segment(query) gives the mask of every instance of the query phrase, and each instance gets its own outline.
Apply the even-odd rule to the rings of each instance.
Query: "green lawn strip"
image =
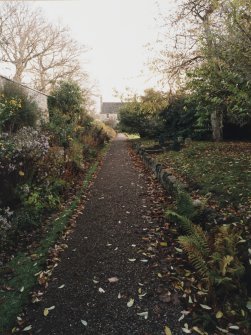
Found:
[[[211,193],[213,198],[218,201],[221,207],[230,206],[237,207],[248,202],[251,192],[251,155],[247,153],[249,146],[251,150],[251,143],[232,143],[224,142],[220,143],[204,142],[192,142],[191,146],[183,148],[180,152],[170,151],[159,154],[155,157],[159,162],[174,170],[179,175],[187,180],[189,184],[198,186],[200,193],[203,195]],[[149,144],[149,141],[143,141],[142,143],[146,148]]]
[[[125,134],[128,138],[130,140],[137,140],[141,137],[137,134],[133,134],[125,133]]]
[[[26,253],[17,254],[6,266],[6,268],[14,269],[14,277],[7,281],[0,278],[0,286],[4,285],[10,289],[8,290],[0,290],[0,334],[3,333],[13,325],[18,314],[22,311],[22,307],[29,301],[29,295],[32,289],[37,282],[37,276],[34,276],[44,269],[44,265],[47,258],[49,248],[54,245],[55,242],[64,230],[70,218],[81,201],[81,195],[88,186],[93,175],[97,169],[100,161],[96,161],[90,168],[85,177],[81,191],[79,191],[74,200],[68,208],[64,210],[54,222],[47,234],[40,243],[40,247],[33,251],[34,254],[38,255],[38,259],[34,260]],[[108,149],[108,145],[101,151],[100,156],[104,156]]]

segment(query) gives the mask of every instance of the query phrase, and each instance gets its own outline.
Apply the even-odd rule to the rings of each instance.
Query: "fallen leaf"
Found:
[[[191,329],[197,332],[197,333],[201,335],[205,335],[208,334],[198,328],[199,327],[195,326]]]
[[[188,302],[191,304],[193,303],[193,301],[190,295],[189,298]]]
[[[250,310],[251,310],[251,299],[249,300],[248,301],[246,305],[247,309]]]
[[[105,293],[105,290],[101,288],[100,288],[97,290],[101,293]]]
[[[120,292],[119,291],[118,298],[118,299],[122,299],[120,298],[122,297]]]
[[[49,313],[49,312],[48,308],[45,308],[43,312],[43,315],[46,317]]]
[[[81,323],[85,326],[87,326],[87,321],[83,320],[81,320]]]
[[[138,313],[136,314],[143,317],[146,319],[148,319],[148,311],[144,312]]]
[[[23,292],[24,290],[24,285],[20,290],[20,292]]]
[[[164,331],[165,329],[165,335],[172,335],[172,333],[169,327],[167,326],[166,325]]]
[[[137,260],[135,259],[127,259],[131,262],[135,262]]]
[[[28,331],[32,329],[32,326],[30,325],[26,327],[22,330],[24,331]]]
[[[229,326],[229,329],[239,330],[239,326],[235,325],[231,325],[233,326]]]
[[[57,288],[61,289],[65,287],[65,284],[62,285]]]
[[[139,297],[140,301],[147,293],[142,293],[144,294],[140,294]]]
[[[167,242],[160,242],[160,244],[159,242],[160,246],[165,247],[167,247]]]
[[[127,307],[129,307],[129,308],[133,306],[134,304],[134,300],[132,297],[127,303]]]
[[[223,333],[228,334],[228,330],[221,328],[217,326],[216,327],[217,329]]]
[[[114,283],[119,281],[120,280],[116,277],[110,277],[112,278],[108,278],[108,280],[110,283]]]
[[[146,259],[142,259],[139,261],[146,263],[149,261]]]
[[[209,310],[213,309],[211,307],[206,305],[200,304],[200,306],[204,309]]]
[[[223,317],[223,313],[220,311],[219,310],[216,314],[216,318],[219,319]]]

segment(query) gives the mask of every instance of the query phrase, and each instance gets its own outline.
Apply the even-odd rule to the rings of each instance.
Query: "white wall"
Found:
[[[3,87],[6,82],[12,82],[23,87],[28,97],[36,102],[38,106],[40,111],[40,115],[38,117],[38,122],[40,123],[41,121],[46,122],[50,121],[49,120],[48,102],[47,101],[48,96],[39,91],[35,90],[23,85],[21,85],[7,78],[0,75],[0,88],[4,88]]]

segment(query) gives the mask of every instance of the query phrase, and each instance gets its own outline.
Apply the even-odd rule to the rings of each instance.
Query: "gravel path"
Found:
[[[179,334],[177,318],[179,317],[179,306],[164,303],[159,301],[156,283],[158,279],[152,268],[152,259],[143,255],[145,246],[142,240],[143,232],[152,224],[144,218],[145,209],[151,204],[146,192],[148,186],[143,174],[135,168],[127,150],[127,144],[124,135],[118,135],[107,154],[102,167],[93,185],[83,213],[79,218],[77,226],[68,241],[68,248],[62,255],[61,261],[54,271],[52,279],[42,302],[28,307],[28,315],[32,330],[32,334],[53,335],[76,335],[85,334],[106,335],[110,334],[125,335],[159,335],[164,334],[164,328],[167,324],[172,331],[172,335]],[[55,306],[45,318],[43,313],[44,308]],[[136,313],[148,312],[148,319],[141,316]],[[107,279],[117,277],[118,282],[110,283]],[[130,299],[134,299],[134,304],[130,307],[126,306]],[[65,286],[59,289],[61,285]]]

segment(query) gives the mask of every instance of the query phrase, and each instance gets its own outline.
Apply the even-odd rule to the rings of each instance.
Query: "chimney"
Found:
[[[102,96],[100,96],[100,113],[102,113],[102,107],[103,101]]]

